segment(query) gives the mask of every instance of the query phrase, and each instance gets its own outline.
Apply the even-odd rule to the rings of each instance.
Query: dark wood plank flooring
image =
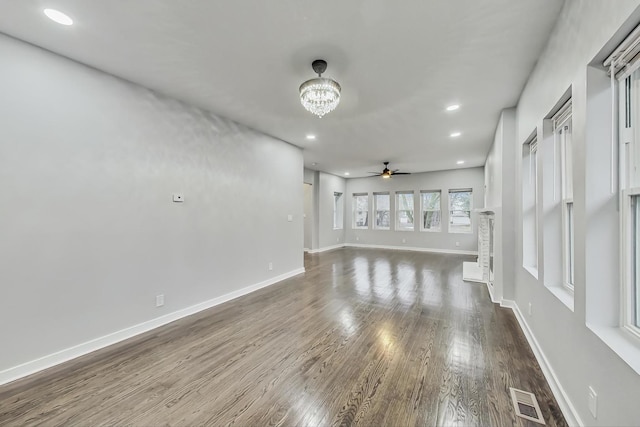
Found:
[[[134,338],[0,388],[0,426],[44,425],[49,426],[131,425],[138,426],[236,425],[241,426],[285,425],[304,426],[353,425],[376,426],[448,425],[466,426],[534,426],[539,425],[516,417],[508,394],[511,386],[536,393],[548,426],[567,425],[512,312],[491,303],[485,285],[461,281],[462,263],[471,257],[398,251],[347,248],[305,257],[306,273]]]

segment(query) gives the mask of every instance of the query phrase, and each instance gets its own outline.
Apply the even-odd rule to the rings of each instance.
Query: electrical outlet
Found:
[[[293,215],[289,214],[287,217],[288,222],[292,222],[293,220]]]
[[[455,246],[458,247],[460,246],[460,242],[455,242]]]
[[[359,241],[359,237],[356,236],[356,241]]]
[[[269,271],[272,271],[273,269],[273,263],[271,262],[269,262],[268,267]]]
[[[176,193],[177,194],[173,194],[173,201],[176,202],[183,202],[184,200],[184,198],[182,194]]]
[[[528,315],[531,316],[532,314],[532,303],[529,302],[528,305]]]
[[[588,401],[588,406],[591,413],[594,419],[598,418],[597,417],[597,395],[594,389],[591,386],[587,389],[589,390]]]
[[[338,236],[336,240],[338,242],[340,242],[340,238]]]
[[[402,240],[402,243],[406,243],[406,239],[404,237]]]
[[[160,307],[164,305],[164,294],[161,294],[156,296],[156,307]]]

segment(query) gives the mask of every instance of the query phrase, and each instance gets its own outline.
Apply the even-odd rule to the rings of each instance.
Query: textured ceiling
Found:
[[[107,1],[63,0],[39,1],[1,0],[0,32],[26,41],[232,119],[303,148],[306,167],[341,175],[346,171],[357,177],[382,168],[382,161],[391,161],[391,167],[413,172],[483,166],[502,109],[515,106],[523,86],[547,40],[563,2],[559,0],[348,0],[223,1],[219,0],[111,0]],[[298,86],[314,75],[310,63],[319,57],[328,61],[326,76],[337,80],[343,88],[342,102],[335,111],[320,120],[304,110],[299,102]],[[76,21],[72,27],[63,27],[47,19],[41,11],[46,7],[60,9]],[[453,102],[462,105],[457,112],[445,112],[445,107]],[[453,130],[463,132],[459,138],[448,137]],[[313,142],[305,139],[309,132],[318,136]],[[466,160],[463,166],[457,166],[456,160]]]

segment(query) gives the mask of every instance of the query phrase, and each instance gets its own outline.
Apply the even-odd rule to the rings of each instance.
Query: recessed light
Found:
[[[307,134],[306,137],[307,140],[314,140],[316,139],[316,135],[311,134]]]
[[[450,137],[454,137],[453,138],[461,136],[461,132],[454,132],[450,134]]]
[[[73,24],[73,20],[67,15],[57,10],[53,9],[44,9],[44,13],[47,17],[55,22],[65,26],[69,26]]]
[[[460,160],[456,162],[458,163],[456,164],[460,165],[465,163],[465,162],[464,160]]]
[[[345,176],[349,176],[351,174],[349,172],[345,172],[344,174]]]
[[[460,105],[456,104],[454,104],[447,107],[446,108],[447,111],[454,111],[459,109],[460,107]]]

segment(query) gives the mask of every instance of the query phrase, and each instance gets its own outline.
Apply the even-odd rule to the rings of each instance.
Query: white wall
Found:
[[[448,189],[473,188],[473,209],[483,208],[484,204],[484,173],[483,168],[467,168],[461,169],[396,176],[389,179],[383,179],[379,177],[359,178],[348,179],[346,187],[347,198],[345,202],[346,243],[353,244],[395,246],[453,251],[477,251],[477,213],[472,214],[473,233],[469,234],[455,233],[448,233]],[[427,232],[419,231],[419,220],[415,225],[415,231],[393,231],[395,201],[394,191],[414,191],[415,218],[420,218],[419,190],[441,190],[442,222],[442,232]],[[353,229],[352,198],[354,193],[369,193],[369,208],[371,213],[373,208],[373,192],[390,192],[391,200],[391,230],[374,230],[370,220],[370,228],[365,230],[359,229]],[[456,241],[461,245],[456,247]]]
[[[515,209],[513,201],[515,197],[515,165],[513,161],[515,146],[515,109],[511,108],[503,111],[497,126],[493,144],[488,154],[485,166],[485,208],[495,212],[494,233],[494,268],[493,297],[497,302],[503,298],[513,299],[513,290],[515,255],[515,241],[513,237]]]
[[[344,225],[342,229],[333,229],[334,192],[338,192],[343,193],[343,197],[347,198],[345,187],[345,180],[346,179],[322,172],[318,172],[318,226],[319,230],[318,247],[320,250],[338,245],[343,245],[345,241],[345,229],[347,225],[346,215]]]
[[[618,256],[616,241],[617,230],[610,220],[595,221],[599,219],[615,217],[615,196],[606,195],[607,180],[594,181],[596,174],[610,175],[608,151],[610,141],[607,135],[610,112],[606,107],[608,94],[604,71],[587,68],[606,45],[609,52],[615,45],[610,42],[615,33],[618,42],[640,19],[637,9],[640,2],[635,0],[593,0],[587,1],[569,0],[565,4],[557,25],[523,92],[517,108],[516,150],[512,159],[517,168],[516,179],[516,196],[513,202],[517,208],[516,237],[516,263],[514,299],[522,314],[532,303],[532,315],[524,315],[524,320],[535,338],[576,416],[586,425],[614,426],[637,425],[640,421],[636,408],[640,389],[640,375],[615,352],[591,322],[605,322],[602,316],[587,313],[587,300],[591,312],[607,312],[613,304],[620,283],[616,273]],[[538,141],[543,137],[543,120],[571,86],[573,99],[573,135],[575,231],[575,284],[574,311],[570,309],[544,285],[544,263],[540,264],[538,279],[522,268],[521,147],[533,129],[538,129]],[[598,418],[592,417],[588,408],[588,386],[593,387],[598,394]],[[540,243],[538,260],[544,260],[544,245]],[[636,361],[640,359],[640,349],[636,348]],[[615,323],[615,317],[607,321]],[[624,30],[617,32],[623,24]]]
[[[313,198],[313,191],[314,189],[312,184],[305,183],[303,184],[304,200],[303,208],[304,220],[304,250],[310,250],[313,246],[313,227],[314,221]]]
[[[2,287],[0,302],[0,383],[18,365],[76,345],[297,270],[303,268],[303,172],[302,153],[297,148],[224,119],[5,36],[0,36],[0,57],[7,59],[0,68],[0,219],[0,267]],[[172,193],[183,192],[185,203],[172,203]],[[155,308],[155,296],[164,293],[165,307]]]
[[[306,246],[309,251],[317,251],[319,247],[319,200],[320,196],[319,185],[319,171],[310,170],[305,168],[303,171],[304,183],[311,185],[311,199],[310,204],[311,214],[309,218],[309,223],[311,236],[309,246]]]

